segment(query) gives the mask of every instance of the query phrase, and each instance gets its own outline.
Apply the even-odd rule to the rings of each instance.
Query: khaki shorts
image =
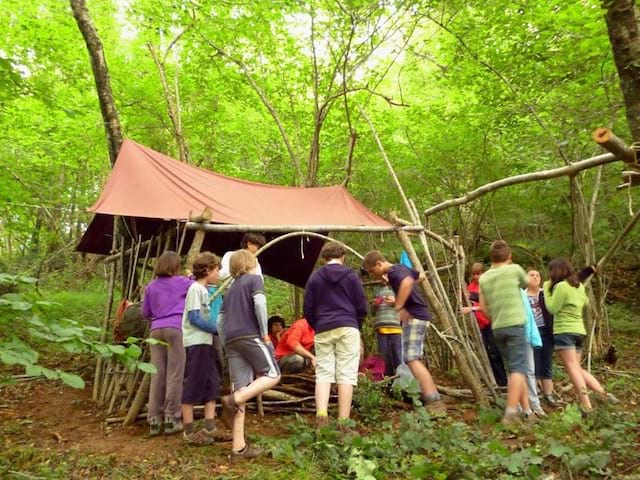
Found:
[[[314,340],[317,364],[316,369],[316,382],[322,382],[357,385],[360,350],[360,332],[357,328],[349,327],[341,327],[316,334]]]

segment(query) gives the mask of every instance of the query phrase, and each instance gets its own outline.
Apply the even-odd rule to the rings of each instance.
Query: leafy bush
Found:
[[[142,351],[139,339],[130,337],[124,345],[110,345],[98,341],[99,328],[80,324],[78,321],[59,317],[51,313],[56,305],[53,302],[38,300],[33,291],[20,292],[18,286],[32,286],[37,281],[28,277],[0,274],[0,285],[13,285],[12,292],[0,295],[0,364],[23,366],[27,375],[36,376],[43,376],[48,379],[59,380],[74,388],[84,388],[84,381],[79,375],[58,369],[51,369],[39,364],[40,352],[44,346],[55,346],[63,351],[71,353],[94,353],[106,358],[115,357],[132,369],[137,368],[147,372],[155,372],[154,367],[150,364],[139,361]]]
[[[316,432],[307,427],[306,422],[300,418],[291,427],[291,435],[284,439],[270,439],[265,442],[281,468],[309,473],[320,472],[327,478],[352,478],[366,480],[393,478],[468,479],[496,478],[500,479],[521,478],[535,479],[551,472],[559,473],[561,478],[599,478],[611,475],[611,465],[617,455],[632,456],[637,418],[605,408],[600,409],[597,414],[584,420],[577,407],[570,405],[529,431],[521,431],[515,438],[498,424],[489,425],[489,430],[450,419],[433,419],[424,408],[400,415],[396,422],[380,422],[374,430],[362,435],[340,435],[339,431],[329,428]]]

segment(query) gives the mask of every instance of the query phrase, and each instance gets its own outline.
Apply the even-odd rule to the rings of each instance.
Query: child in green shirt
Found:
[[[603,399],[612,403],[618,403],[617,399],[611,394],[607,393],[595,377],[581,367],[581,358],[582,350],[586,336],[586,332],[582,315],[583,309],[588,303],[584,285],[580,283],[572,265],[565,258],[557,258],[550,262],[548,267],[550,280],[546,281],[543,286],[546,308],[554,317],[553,333],[554,337],[554,347],[561,359],[569,376],[584,411],[588,412],[592,410],[587,388],[597,392]]]
[[[492,267],[479,278],[480,296],[480,309],[491,321],[495,342],[502,358],[509,371],[507,382],[507,402],[502,422],[506,426],[520,423],[519,404],[526,413],[526,421],[534,421],[535,417],[530,410],[526,378],[529,368],[527,340],[525,334],[525,310],[520,289],[527,287],[527,275],[520,266],[512,263],[511,249],[507,243],[502,240],[492,242],[490,253]]]

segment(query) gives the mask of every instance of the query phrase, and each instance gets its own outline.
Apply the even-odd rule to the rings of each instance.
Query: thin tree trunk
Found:
[[[70,5],[79,28],[85,41],[90,58],[106,133],[111,164],[114,165],[123,140],[121,126],[112,93],[109,74],[102,44],[90,16],[84,0],[70,0]]]
[[[178,86],[176,80],[175,92],[172,93],[166,78],[166,73],[165,62],[161,61],[154,47],[151,43],[147,43],[148,48],[157,68],[161,82],[169,116],[173,127],[173,134],[178,148],[180,160],[189,164],[189,151],[183,133],[180,118],[180,114],[178,100]]]

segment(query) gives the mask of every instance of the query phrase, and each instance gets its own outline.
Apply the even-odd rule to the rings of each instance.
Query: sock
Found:
[[[326,410],[317,410],[316,415],[318,417],[327,417],[328,415],[328,411]]]
[[[189,423],[185,423],[183,429],[184,427],[184,432],[187,436],[188,435],[192,434],[194,430],[194,426],[193,422]]]
[[[527,416],[532,414],[533,412],[531,408],[526,409],[528,410],[524,410],[524,414],[527,415]]]
[[[212,431],[216,429],[215,419],[213,418],[209,418],[211,419],[205,419],[204,422],[205,429],[209,431]]]
[[[518,408],[516,407],[506,407],[505,410],[505,414],[517,414],[518,412]]]

